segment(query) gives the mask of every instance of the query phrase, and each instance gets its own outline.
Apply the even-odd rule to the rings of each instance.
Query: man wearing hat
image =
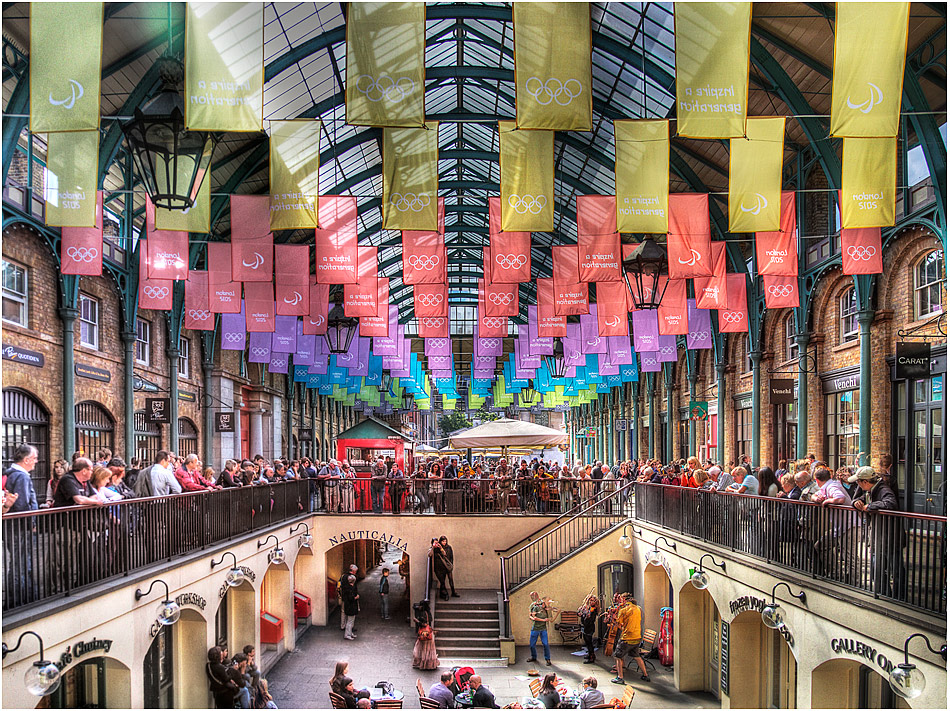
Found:
[[[901,526],[888,526],[886,521],[874,516],[875,512],[898,509],[897,500],[893,491],[885,484],[875,470],[869,466],[862,466],[848,479],[848,483],[857,483],[859,488],[852,502],[853,507],[866,514],[870,514],[868,522],[872,564],[874,592],[900,599],[904,596],[905,574],[902,561],[902,550],[904,543],[903,530]],[[891,580],[893,575],[893,589]]]

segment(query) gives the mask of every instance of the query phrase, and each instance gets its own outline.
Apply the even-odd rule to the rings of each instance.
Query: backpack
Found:
[[[151,471],[154,464],[139,471],[133,486],[133,490],[137,498],[145,498],[154,496],[154,491],[151,479]]]

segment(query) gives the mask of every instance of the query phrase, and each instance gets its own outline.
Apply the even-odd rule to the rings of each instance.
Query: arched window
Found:
[[[785,361],[797,360],[799,357],[799,347],[796,340],[797,332],[797,328],[794,311],[786,316],[784,323],[785,341]]]
[[[159,424],[148,421],[144,410],[134,412],[135,457],[141,460],[145,467],[154,462],[154,457],[161,449],[161,433]]]
[[[46,410],[34,396],[27,392],[16,388],[5,388],[2,392],[2,463],[4,470],[10,465],[16,448],[23,443],[29,444],[37,448],[39,457],[31,476],[38,501],[43,503],[46,492],[46,484],[49,473],[49,416]]]
[[[98,403],[91,401],[87,401],[76,404],[76,447],[85,457],[94,458],[101,449],[108,449],[114,451],[114,419],[104,407]]]
[[[839,310],[840,336],[839,340],[842,344],[854,341],[858,339],[859,331],[859,326],[857,317],[858,309],[856,295],[854,287],[848,287],[839,298]]]
[[[935,314],[942,313],[943,309],[944,261],[942,250],[934,250],[922,258],[914,267],[914,320],[922,319]]]
[[[197,454],[198,448],[198,435],[196,426],[189,418],[178,418],[178,427],[179,435],[178,450],[177,454],[183,457],[192,453]]]

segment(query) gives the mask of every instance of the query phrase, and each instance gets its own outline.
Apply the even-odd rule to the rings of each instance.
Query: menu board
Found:
[[[393,461],[396,456],[395,449],[389,449],[362,447],[346,447],[346,458],[349,462],[351,467],[357,472],[369,472],[372,466],[380,456],[385,460],[388,456]]]
[[[721,624],[720,649],[720,685],[723,692],[729,695],[729,632],[730,626],[724,619]]]

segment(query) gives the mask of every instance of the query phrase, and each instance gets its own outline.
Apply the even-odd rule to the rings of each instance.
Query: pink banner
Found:
[[[413,309],[416,317],[445,317],[449,316],[448,293],[448,288],[446,284],[417,284],[412,287],[413,291]]]
[[[501,213],[500,198],[489,197],[489,255],[490,268],[486,269],[485,276],[487,282],[511,283],[525,283],[531,281],[531,232],[501,232]]]
[[[877,227],[867,228],[841,229],[841,252],[843,273],[847,275],[866,274],[878,274],[883,272],[881,228]]]
[[[358,251],[358,278],[356,284],[346,284],[343,289],[344,299],[343,303],[345,316],[352,317],[376,316],[378,306],[377,301],[378,285],[377,276],[378,272],[377,247],[359,246]]]
[[[146,199],[145,203],[146,213],[146,235],[148,242],[148,275],[150,279],[177,280],[184,280],[188,279],[189,254],[188,233],[179,231],[167,231],[155,229],[154,208],[150,200]]]
[[[231,195],[230,202],[231,213],[232,279],[236,281],[249,282],[271,282],[274,274],[274,242],[273,235],[270,231],[270,195]]]
[[[327,328],[327,317],[329,310],[329,285],[321,284],[310,284],[309,289],[309,313],[303,320],[303,333],[307,335],[325,335]]]
[[[147,242],[143,240],[139,245],[139,273],[138,308],[169,311],[172,307],[174,280],[168,280],[152,279],[148,277],[147,257],[148,247]]]
[[[613,282],[622,280],[622,262],[620,239],[616,226],[616,196],[590,195],[576,197],[577,213],[579,280],[583,282]]]
[[[424,317],[417,318],[418,336],[422,338],[449,338],[449,319],[445,317]]]
[[[566,316],[555,315],[555,292],[553,279],[537,279],[538,333],[540,337],[562,337],[566,335],[566,327],[567,323]]]
[[[726,246],[724,242],[713,242],[711,246],[712,262],[714,266],[715,275],[711,277],[694,277],[694,290],[696,297],[697,307],[707,309],[724,309],[728,307],[728,296],[726,288]]]
[[[309,285],[313,279],[310,273],[310,253],[308,245],[275,245],[275,266],[277,315],[304,316],[309,314]]]
[[[726,287],[730,295],[730,309],[720,309],[718,312],[719,330],[723,333],[745,333],[748,329],[747,298],[746,278],[745,274],[729,273],[727,277]]]
[[[783,191],[781,198],[780,231],[774,232],[755,232],[756,265],[758,273],[763,276],[796,276],[798,272],[798,264],[795,191]]]
[[[660,335],[686,335],[689,331],[687,305],[687,283],[685,279],[671,279],[665,280],[661,277],[657,287],[663,296],[658,312],[659,330]],[[666,284],[664,293],[664,280]]]
[[[96,219],[95,227],[61,227],[61,274],[100,276],[102,272],[103,224],[103,192],[97,192]]]
[[[190,270],[188,279],[185,283],[184,292],[184,327],[193,330],[213,330],[215,325],[214,315],[209,308],[208,271]]]
[[[318,216],[319,228],[315,230],[316,282],[324,284],[355,284],[357,280],[358,250],[357,198],[348,196],[319,196]]]
[[[236,314],[241,312],[241,283],[231,280],[231,243],[215,242],[208,242],[207,247],[209,310],[213,313],[223,313]]]
[[[377,314],[373,316],[361,317],[359,324],[359,335],[365,337],[388,337],[390,328],[389,307],[389,278],[377,278]]]
[[[711,236],[708,205],[708,194],[684,193],[677,193],[669,195],[669,230],[668,241],[669,263],[669,274],[671,278],[689,278],[714,276],[711,250]]]
[[[478,334],[480,338],[505,338],[508,334],[508,321],[507,317],[495,316],[488,316],[485,301],[485,287],[484,280],[479,280],[478,285]]]
[[[781,308],[793,308],[799,306],[798,276],[763,276],[763,286],[766,308],[776,309]]]
[[[598,335],[602,337],[625,336],[629,335],[625,293],[622,285],[601,283],[596,285],[597,305],[597,315]]]
[[[554,299],[555,314],[559,316],[579,315],[588,313],[588,288],[586,283],[580,282],[578,263],[578,247],[572,245],[552,246]]]
[[[484,288],[484,297],[487,317],[504,317],[517,316],[519,312],[519,284],[485,283]]]
[[[447,282],[447,257],[444,237],[445,227],[445,211],[444,198],[439,197],[438,202],[438,231],[402,231],[403,283],[407,285],[443,283]]]
[[[252,282],[244,284],[244,296],[246,311],[245,311],[247,331],[251,333],[258,332],[273,332],[275,328],[275,320],[276,316],[274,294],[274,287],[272,282]]]

